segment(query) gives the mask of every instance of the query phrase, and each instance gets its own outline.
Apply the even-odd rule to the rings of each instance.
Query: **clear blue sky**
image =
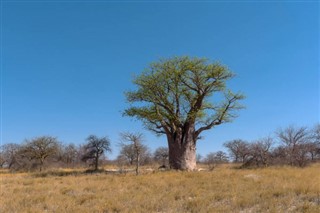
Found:
[[[89,134],[100,136],[108,135],[112,142],[114,151],[111,158],[118,154],[119,133],[125,131],[140,131],[146,135],[146,144],[153,150],[159,146],[167,146],[165,137],[158,138],[144,129],[140,122],[122,116],[122,112],[127,106],[123,92],[133,88],[132,75],[138,74],[150,63],[164,57],[187,55],[191,56],[206,57],[225,64],[238,75],[228,84],[234,91],[242,91],[248,98],[243,102],[247,107],[234,122],[220,126],[204,134],[204,139],[198,142],[198,152],[203,155],[223,149],[222,144],[226,141],[239,138],[251,141],[272,134],[275,129],[292,124],[312,126],[320,120],[319,107],[319,3],[315,1],[278,3],[274,2],[197,2],[106,2],[20,1],[2,1],[1,21],[2,53],[1,67],[2,123],[1,143],[20,143],[27,139],[44,135],[56,136],[64,143],[82,143]]]

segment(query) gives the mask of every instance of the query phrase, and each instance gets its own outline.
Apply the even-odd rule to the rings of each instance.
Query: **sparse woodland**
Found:
[[[168,162],[169,156],[167,147],[160,147],[152,153],[147,145],[147,141],[141,140],[142,134],[123,133],[122,137],[127,136],[131,137],[125,139],[129,143],[122,143],[120,147],[120,152],[116,159],[108,159],[108,152],[111,152],[110,145],[111,141],[105,137],[102,138],[92,135],[87,138],[85,143],[78,145],[60,142],[57,138],[49,136],[43,136],[27,140],[19,144],[2,144],[0,154],[0,164],[3,169],[7,169],[11,171],[37,171],[48,170],[56,168],[86,168],[94,170],[98,170],[99,166],[106,166],[110,165],[117,166],[119,170],[124,167],[136,167],[136,172],[140,165],[156,167],[156,165],[166,168],[170,168]],[[214,151],[207,154],[207,156],[199,157],[197,163],[202,166],[207,165],[209,169],[213,169],[220,164],[231,163],[235,163],[242,168],[253,168],[283,165],[298,167],[304,167],[312,163],[320,162],[320,125],[318,124],[310,128],[302,127],[290,126],[276,130],[273,137],[270,136],[250,142],[240,139],[236,139],[223,143],[229,153],[221,151]],[[138,136],[138,142],[132,143],[136,139],[135,136]]]
[[[119,154],[115,159],[108,159],[112,143],[107,136],[89,135],[82,143],[72,144],[65,142],[54,136],[42,136],[31,138],[19,143],[2,144],[0,148],[0,212],[244,212],[320,212],[320,181],[319,177],[320,159],[320,124],[308,127],[292,125],[275,130],[273,134],[250,142],[239,138],[223,143],[227,151],[213,150],[203,157],[196,153],[196,145],[203,131],[209,130],[215,126],[230,122],[237,117],[237,111],[244,107],[239,103],[245,97],[240,93],[230,92],[225,83],[235,75],[226,67],[218,63],[213,63],[204,58],[175,57],[170,59],[151,64],[149,68],[134,80],[138,90],[126,92],[126,98],[131,104],[123,114],[141,120],[146,128],[157,134],[166,136],[168,147],[159,147],[152,152],[142,133],[120,133],[121,140]],[[211,102],[213,93],[218,93],[222,98]]]
[[[152,164],[156,161],[166,168],[191,171],[197,169],[197,162],[202,162],[197,156],[196,149],[197,143],[203,132],[208,131],[216,126],[231,122],[238,116],[238,112],[244,108],[241,102],[245,97],[242,93],[231,91],[227,84],[235,75],[228,67],[217,62],[213,62],[206,58],[183,56],[177,56],[167,59],[161,59],[157,62],[152,63],[139,75],[133,77],[134,90],[126,91],[125,95],[129,106],[123,111],[123,115],[135,118],[143,123],[145,128],[156,134],[165,136],[167,143],[167,154],[159,150],[152,154],[144,141],[141,133],[121,133],[122,142],[120,154],[115,161],[109,162],[106,153],[113,151],[110,147],[111,141],[105,136],[100,138],[94,135],[87,136],[86,143],[79,146],[59,141],[55,136],[41,136],[16,144],[6,144],[1,146],[0,155],[0,165],[11,170],[29,171],[36,170],[42,171],[45,167],[76,167],[91,166],[94,171],[98,171],[100,166],[108,162],[112,164],[125,165],[135,165],[136,174],[139,174],[140,165]],[[266,167],[272,165],[286,165],[303,167],[312,162],[319,160],[320,150],[319,134],[320,124],[313,127],[303,127],[291,126],[276,130],[274,136],[259,139],[249,142],[239,139],[225,142],[229,155],[221,151],[209,153],[203,160],[212,169],[219,164],[229,162],[242,163],[241,167]]]
[[[28,140],[21,144],[6,144],[1,147],[0,194],[0,212],[165,212],[169,213],[180,212],[241,212],[314,213],[320,211],[320,185],[319,172],[320,168],[319,137],[319,124],[311,128],[289,126],[283,129],[276,130],[273,137],[268,137],[251,142],[237,139],[225,143],[228,153],[222,151],[212,152],[204,157],[198,156],[198,171],[189,172],[177,170],[168,170],[168,147],[159,147],[152,154],[146,144],[142,144],[141,135],[137,139],[133,134],[127,133],[123,134],[124,142],[120,148],[120,155],[114,160],[107,159],[111,141],[104,137],[89,136],[82,145],[65,144],[52,137],[40,137]]]

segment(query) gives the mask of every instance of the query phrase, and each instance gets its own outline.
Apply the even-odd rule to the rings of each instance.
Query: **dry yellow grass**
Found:
[[[151,172],[136,176],[132,174],[82,174],[78,172],[68,176],[58,176],[50,175],[46,177],[37,177],[33,174],[9,174],[4,172],[0,173],[1,180],[0,205],[0,212],[121,212],[255,212],[320,212],[320,163],[303,169],[286,167],[244,170],[233,169],[228,166],[219,167],[213,171],[191,172],[180,172],[176,171],[162,172]]]

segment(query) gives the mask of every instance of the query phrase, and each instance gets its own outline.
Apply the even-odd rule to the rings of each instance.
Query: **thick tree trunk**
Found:
[[[196,141],[194,135],[194,130],[193,132],[191,128],[191,131],[187,131],[183,134],[184,133],[177,133],[173,136],[167,136],[169,149],[169,161],[170,167],[171,169],[186,170],[191,170],[191,171],[196,169]]]

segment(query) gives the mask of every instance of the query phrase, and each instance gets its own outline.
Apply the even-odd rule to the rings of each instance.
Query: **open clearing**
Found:
[[[137,176],[133,174],[107,174],[103,173],[95,174],[86,174],[78,172],[69,173],[64,170],[53,173],[15,173],[1,172],[0,212],[122,212],[243,212],[320,212],[320,164],[315,164],[305,168],[275,167],[260,169],[235,169],[228,165],[222,166],[212,171],[190,172],[168,171],[162,172],[158,171],[154,172],[149,171]]]

